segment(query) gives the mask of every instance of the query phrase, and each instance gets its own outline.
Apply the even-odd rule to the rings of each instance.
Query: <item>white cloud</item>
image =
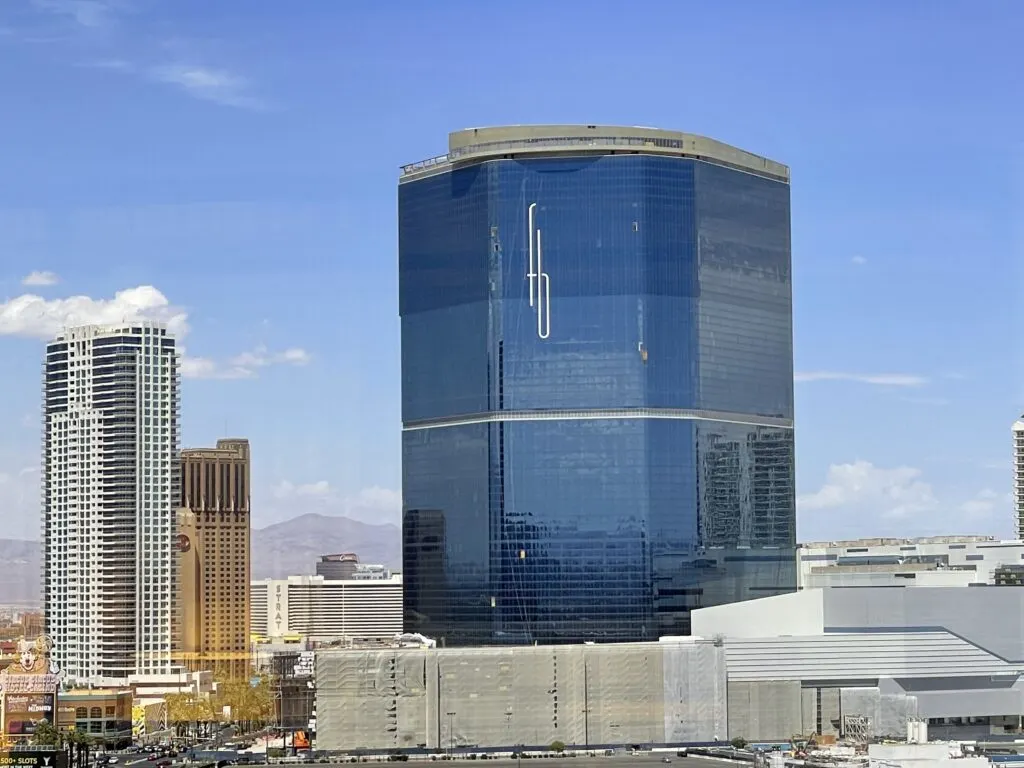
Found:
[[[86,62],[80,65],[82,67],[131,73],[136,71],[136,67],[131,62],[121,59],[102,59],[93,61]]]
[[[189,64],[177,63],[154,67],[148,71],[148,76],[156,81],[177,87],[193,97],[227,106],[257,110],[264,109],[266,105],[261,100],[249,94],[249,84],[244,78],[224,70]]]
[[[859,460],[852,463],[834,464],[829,467],[825,484],[815,493],[803,495],[797,500],[801,510],[818,510],[852,506],[869,507],[872,511],[887,517],[903,518],[934,509],[937,504],[931,485],[921,479],[921,470],[912,467],[880,468],[867,461]]]
[[[275,353],[260,345],[256,349],[232,357],[226,363],[221,364],[209,358],[184,358],[182,362],[182,374],[184,378],[205,379],[239,379],[256,378],[259,370],[270,366],[279,365],[303,366],[309,363],[312,357],[306,350],[299,348],[291,348]]]
[[[860,255],[856,255],[851,258],[851,263],[856,266],[862,266],[866,264],[867,260],[865,256]]]
[[[959,509],[968,520],[978,522],[991,520],[996,517],[996,511],[1001,509],[999,516],[1010,520],[1012,507],[1012,493],[999,494],[991,489],[987,488],[981,491],[974,497],[962,503]]]
[[[95,299],[85,296],[49,299],[33,294],[23,294],[0,304],[0,336],[18,336],[49,340],[69,326],[94,324],[107,325],[146,320],[163,322],[177,339],[182,356],[181,369],[183,377],[197,379],[231,379],[254,378],[260,369],[276,365],[302,366],[310,363],[311,355],[302,348],[289,348],[279,352],[272,352],[262,345],[251,351],[234,356],[223,363],[207,357],[190,357],[181,343],[189,332],[188,315],[184,309],[174,306],[161,291],[152,286],[140,286],[117,292],[111,299]]]
[[[147,319],[165,323],[176,337],[181,338],[188,333],[187,314],[184,310],[173,306],[163,294],[153,286],[139,286],[117,292],[111,299],[95,299],[85,296],[49,299],[33,294],[25,294],[0,303],[0,336],[7,335],[46,339],[52,338],[68,326],[91,324],[115,324]]]
[[[57,284],[59,280],[58,276],[53,271],[33,271],[24,277],[21,282],[23,286],[51,286]]]
[[[281,519],[311,512],[329,515],[338,515],[369,523],[401,523],[402,500],[400,491],[374,486],[366,487],[351,495],[341,492],[324,479],[304,484],[287,481],[281,481],[270,490],[273,501],[269,504]]]
[[[991,534],[1003,529],[1010,516],[993,514],[1001,506],[1010,507],[1006,498],[987,489],[966,500],[951,498],[938,494],[920,469],[908,466],[879,467],[868,461],[859,460],[849,463],[833,464],[829,467],[824,484],[815,492],[800,495],[797,500],[801,540],[834,540],[848,538],[892,536],[903,537],[946,534]]]
[[[846,381],[881,386],[914,387],[926,384],[928,379],[920,375],[887,373],[870,374],[828,371],[807,371],[805,372],[795,372],[794,377],[795,382]]]
[[[266,110],[269,106],[265,101],[253,95],[250,83],[243,77],[225,70],[185,63],[173,63],[151,66],[122,59],[115,58],[94,60],[81,63],[82,67],[111,71],[134,76],[159,84],[173,87],[192,97],[225,106],[258,111]]]
[[[324,498],[332,495],[333,491],[327,481],[322,480],[311,483],[297,485],[287,481],[282,481],[275,486],[272,491],[274,497],[280,499],[287,499],[295,497],[317,497]]]
[[[300,348],[291,348],[279,353],[270,353],[265,346],[261,345],[252,351],[244,353],[231,359],[230,365],[245,368],[260,368],[283,363],[295,365],[307,365],[311,359],[309,353]]]

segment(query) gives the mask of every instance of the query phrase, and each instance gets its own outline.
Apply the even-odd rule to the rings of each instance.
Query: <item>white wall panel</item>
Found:
[[[729,681],[790,680],[857,680],[891,677],[969,676],[991,674],[1008,674],[1019,669],[957,637],[944,632],[915,632],[911,633],[881,633],[829,634],[819,636],[727,639],[725,649]]]

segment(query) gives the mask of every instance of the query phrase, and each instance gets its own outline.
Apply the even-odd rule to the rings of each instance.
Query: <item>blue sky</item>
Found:
[[[1019,40],[1024,29],[1024,6],[1013,2],[646,2],[639,14],[622,2],[334,2],[330,0],[5,0],[0,6],[0,423],[0,501],[9,536],[35,537],[37,531],[38,399],[42,340],[69,317],[115,319],[141,311],[188,327],[183,442],[200,446],[226,434],[247,436],[254,442],[256,525],[308,511],[342,512],[367,521],[397,520],[401,501],[395,191],[398,165],[444,152],[449,130],[489,124],[562,122],[652,125],[708,135],[790,164],[792,174],[800,538],[969,532],[1011,535],[1009,427],[1022,409],[1020,352],[1013,335],[1020,318],[1022,172]]]

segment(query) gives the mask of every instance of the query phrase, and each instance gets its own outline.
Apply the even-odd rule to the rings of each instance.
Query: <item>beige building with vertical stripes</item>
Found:
[[[182,450],[182,506],[178,518],[178,553],[179,557],[177,659],[191,670],[212,670],[218,679],[246,677],[249,673],[250,553],[250,447],[247,439],[219,439],[216,448]]]

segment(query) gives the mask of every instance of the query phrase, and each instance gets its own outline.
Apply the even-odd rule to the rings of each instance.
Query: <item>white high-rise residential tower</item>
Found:
[[[44,369],[42,505],[44,554],[43,593],[46,631],[54,640],[54,657],[72,680],[96,681],[170,672],[174,603],[176,515],[180,493],[179,431],[180,375],[175,340],[162,325],[146,322],[109,326],[86,326],[69,329],[48,344]]]
[[[1024,416],[1021,416],[1014,424],[1012,429],[1014,444],[1014,506],[1016,535],[1019,540],[1024,538]]]

